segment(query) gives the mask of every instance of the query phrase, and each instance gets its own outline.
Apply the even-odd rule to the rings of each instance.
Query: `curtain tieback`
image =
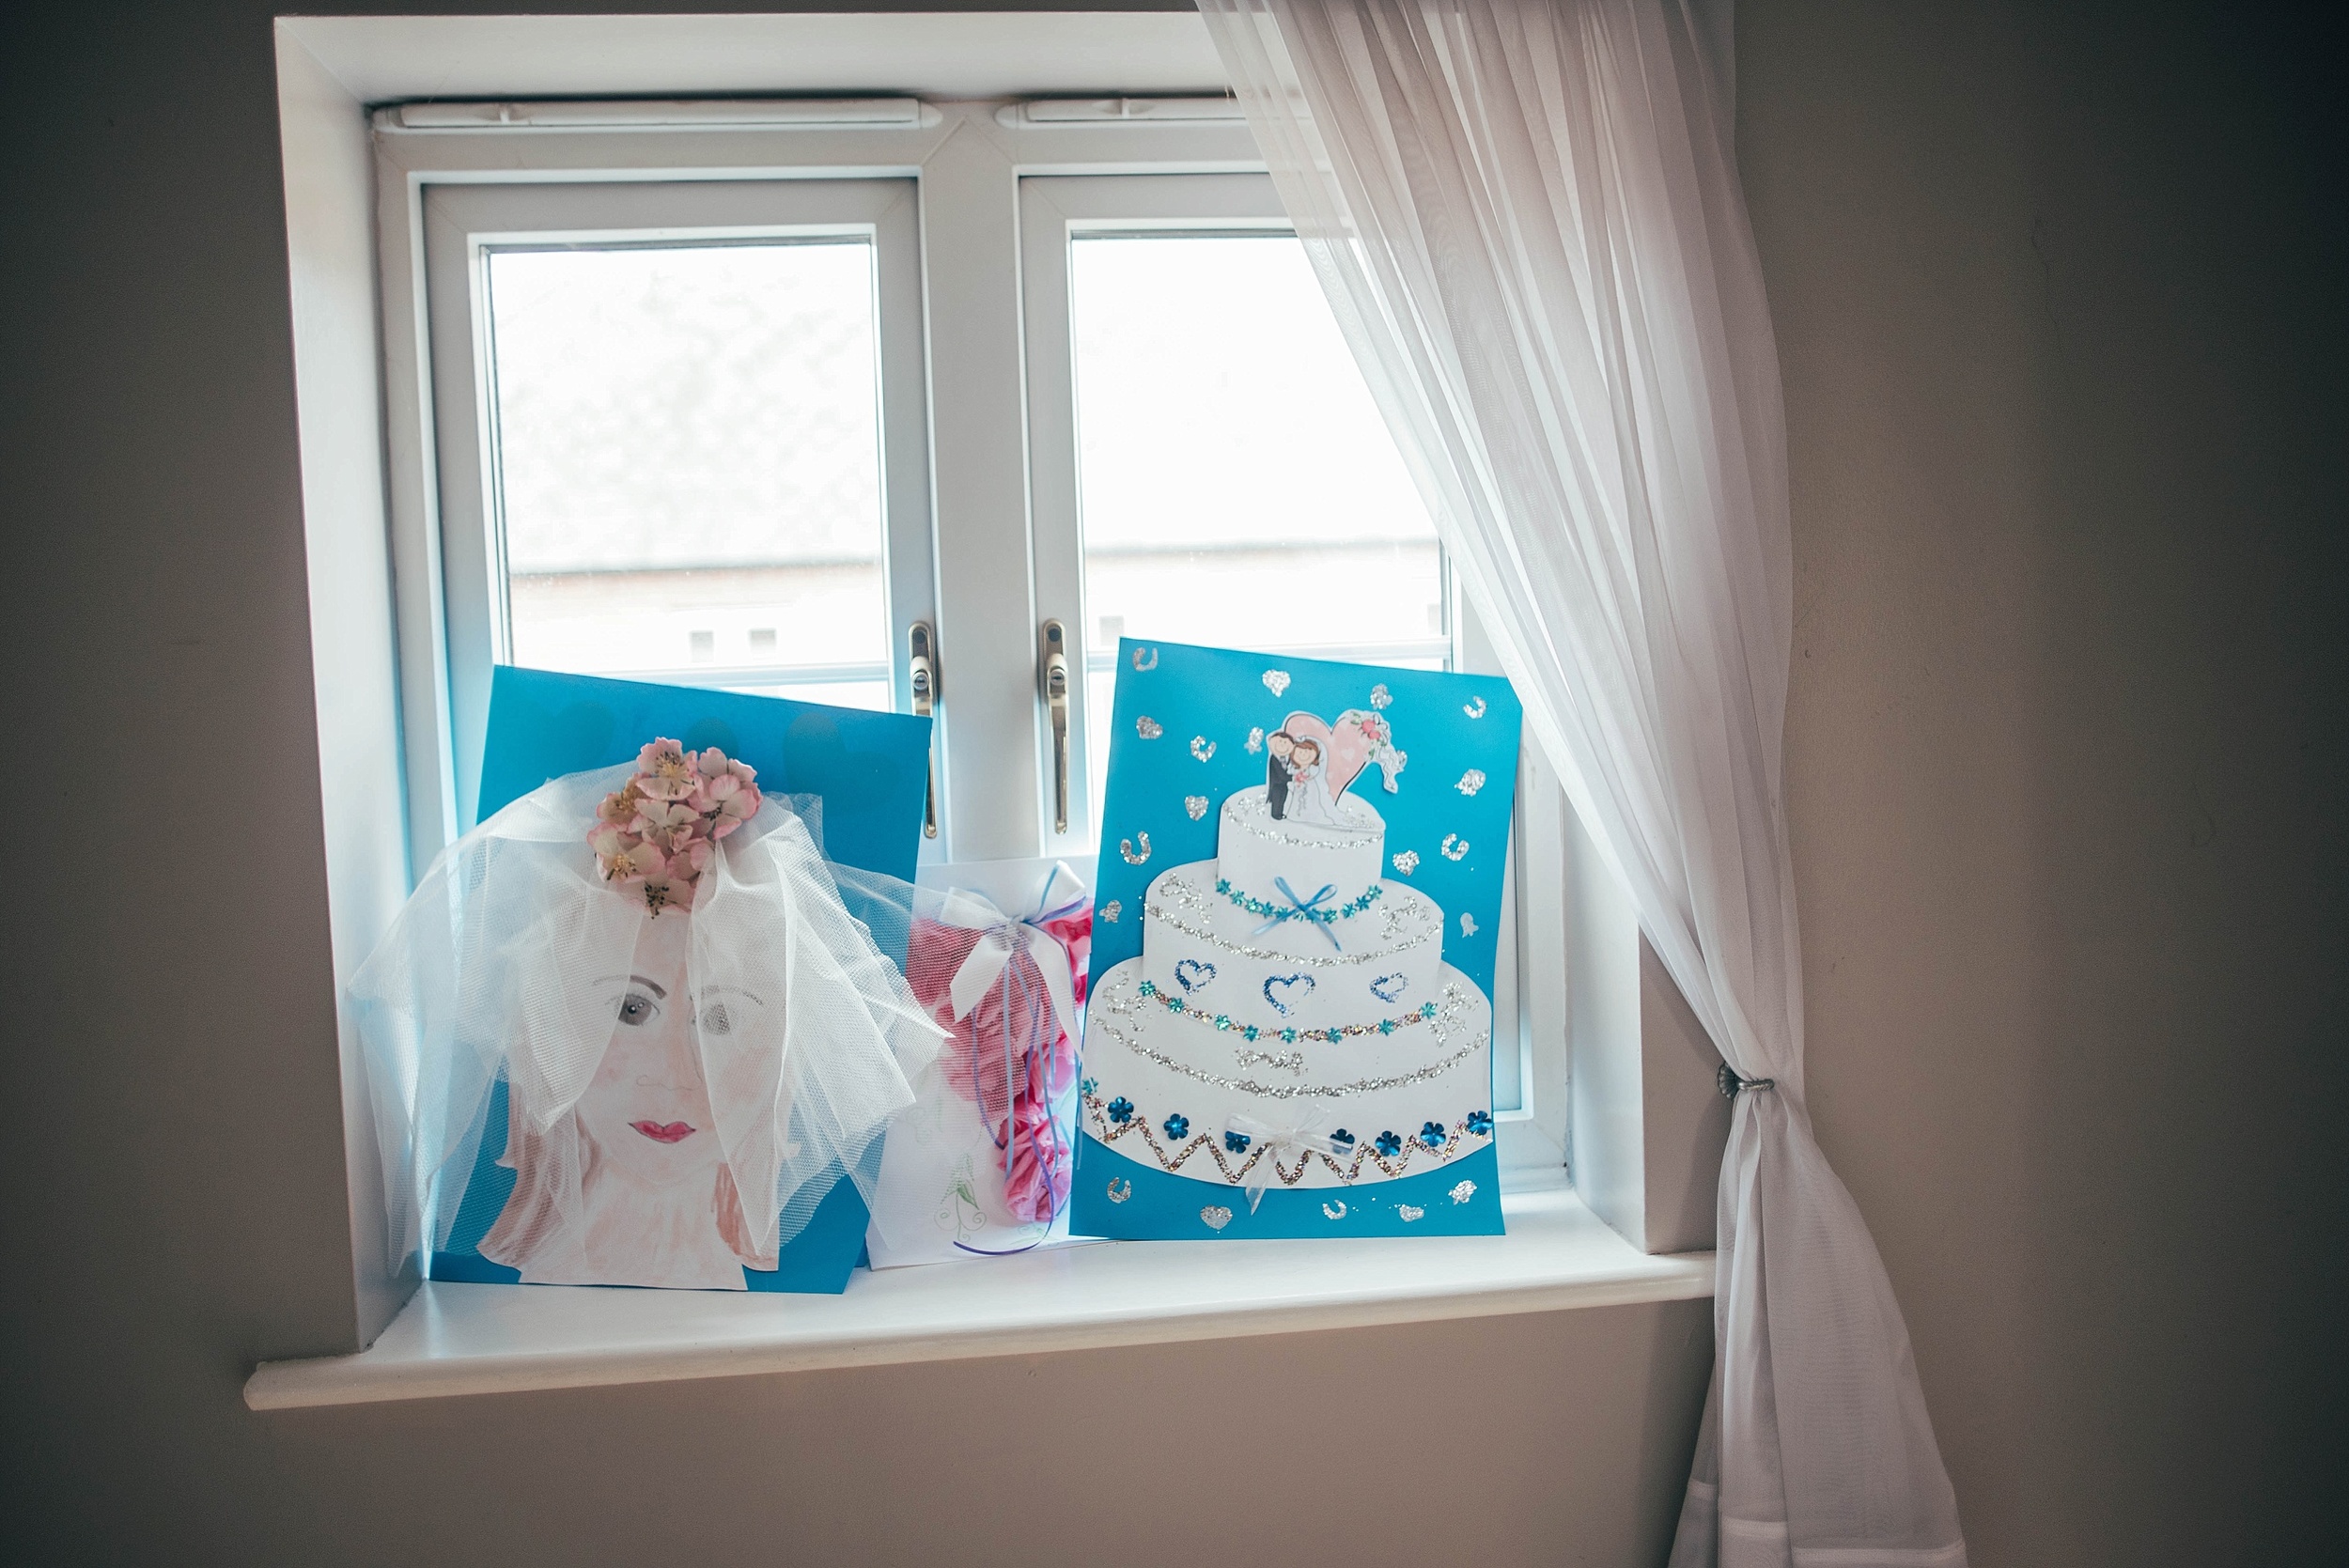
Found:
[[[1725,1061],[1717,1069],[1717,1082],[1719,1092],[1724,1098],[1733,1099],[1740,1090],[1768,1091],[1775,1088],[1775,1079],[1766,1078],[1751,1079],[1741,1078]]]

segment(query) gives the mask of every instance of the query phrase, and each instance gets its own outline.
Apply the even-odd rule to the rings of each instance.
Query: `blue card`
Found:
[[[911,881],[915,874],[926,786],[929,720],[783,699],[499,666],[494,670],[476,821],[553,778],[630,760],[656,735],[677,739],[691,750],[714,746],[756,769],[759,787],[767,793],[821,795],[824,852],[834,862]]]
[[[1522,713],[1507,680],[1127,641],[1120,648],[1097,886],[1072,1223],[1076,1233],[1134,1239],[1494,1233],[1501,1231],[1491,1101],[1491,988]]]
[[[821,796],[823,852],[833,862],[910,881],[915,872],[926,786],[929,720],[713,691],[501,667],[494,671],[477,820],[486,817],[552,778],[630,761],[646,741],[665,736],[695,750],[714,746],[755,768],[762,791]],[[515,1188],[516,1173],[499,1164],[506,1146],[507,1092],[502,1082],[492,1090],[478,1152],[445,1250],[431,1254],[430,1277],[478,1282],[517,1282],[518,1271],[480,1256],[478,1247]],[[835,1183],[803,1231],[781,1250],[775,1270],[741,1270],[752,1291],[839,1294],[861,1257],[867,1210],[853,1183]],[[879,940],[902,963],[906,913],[859,909]]]

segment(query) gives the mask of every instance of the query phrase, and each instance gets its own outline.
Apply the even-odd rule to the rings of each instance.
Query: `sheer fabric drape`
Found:
[[[1549,756],[1635,899],[1646,934],[1737,1074],[1774,1084],[1738,1094],[1720,1184],[1716,1374],[1672,1560],[1675,1568],[1962,1566],[1966,1551],[1897,1307],[1865,1223],[1816,1145],[1804,1110],[1799,943],[1781,794],[1781,743],[1791,631],[1791,553],[1781,394],[1766,301],[1732,158],[1726,8],[1640,0],[1199,0],[1299,237]]]

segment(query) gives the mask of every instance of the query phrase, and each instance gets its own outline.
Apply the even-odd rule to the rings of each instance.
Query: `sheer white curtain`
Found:
[[[1641,0],[1199,0],[1283,197],[1546,749],[1635,898],[1647,935],[1737,1074],[1759,1082],[1738,1094],[1720,1182],[1716,1372],[1672,1568],[1963,1566],[1965,1548],[1897,1306],[1862,1218],[1817,1148],[1804,1109],[1799,944],[1781,793],[1781,741],[1791,630],[1791,562],[1781,395],[1766,302],[1732,157],[1727,7]]]

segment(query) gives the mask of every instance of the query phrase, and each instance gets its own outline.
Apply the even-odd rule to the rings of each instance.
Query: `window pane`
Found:
[[[867,241],[492,251],[488,258],[493,453],[505,538],[512,659],[524,665],[591,674],[642,675],[797,693],[871,708],[889,706],[873,256]]]
[[[1123,235],[1075,238],[1071,249],[1072,320],[1088,653],[1089,760],[1097,802],[1106,765],[1112,662],[1120,635],[1434,668],[1448,666],[1450,646],[1440,548],[1416,490],[1346,348],[1300,244],[1290,236]]]

